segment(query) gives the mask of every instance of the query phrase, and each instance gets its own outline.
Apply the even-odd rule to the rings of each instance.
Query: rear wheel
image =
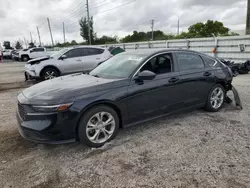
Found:
[[[219,84],[216,84],[211,90],[208,96],[207,101],[205,108],[206,110],[211,112],[215,112],[219,111],[222,107],[224,103],[225,97],[225,90],[223,86]]]
[[[46,68],[42,73],[42,79],[45,80],[49,80],[55,78],[59,76],[59,73],[56,69],[52,68]]]
[[[100,147],[111,140],[117,135],[119,128],[119,118],[115,110],[105,105],[101,105],[92,108],[85,113],[81,119],[78,129],[78,137],[81,143],[91,147]]]

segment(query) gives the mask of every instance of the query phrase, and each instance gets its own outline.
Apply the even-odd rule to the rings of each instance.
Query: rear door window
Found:
[[[77,49],[73,49],[65,53],[66,57],[69,58],[73,58],[80,57],[84,56],[84,49],[80,48],[75,48]]]
[[[201,57],[198,55],[192,53],[184,52],[177,52],[176,55],[179,66],[180,71],[185,71],[190,70],[201,69],[205,67],[204,63]]]
[[[210,66],[211,67],[222,67],[222,65],[215,60],[208,58],[204,56],[202,56],[202,58],[206,64]]]
[[[85,50],[87,50],[87,55],[98,55],[103,53],[104,51],[104,49],[93,48],[89,48]]]

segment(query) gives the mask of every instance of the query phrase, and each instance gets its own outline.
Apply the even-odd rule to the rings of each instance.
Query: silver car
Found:
[[[65,48],[57,52],[50,56],[38,58],[28,61],[25,67],[25,80],[33,79],[37,79],[48,80],[63,75],[80,72],[88,72],[90,71],[103,62],[112,57],[112,55],[108,49],[98,47],[90,46],[76,46],[78,47]]]

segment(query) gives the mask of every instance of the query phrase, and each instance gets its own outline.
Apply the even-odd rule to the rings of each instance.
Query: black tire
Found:
[[[205,110],[209,111],[210,112],[218,112],[223,106],[225,99],[226,91],[225,93],[225,89],[221,84],[218,84],[214,85],[211,89],[207,98],[207,101],[205,106]],[[212,95],[215,89],[216,90],[218,88],[222,89],[220,90],[223,91],[223,95],[222,104],[217,108],[216,108],[213,106],[211,101]]]
[[[21,57],[21,61],[29,61],[29,59],[30,59],[28,55],[24,55]]]
[[[55,68],[47,68],[43,70],[41,76],[42,80],[49,80],[47,74],[49,72],[53,73],[54,77],[52,78],[53,77],[49,78],[52,79],[61,75],[60,74]]]
[[[84,114],[81,118],[80,122],[78,126],[77,135],[80,142],[81,143],[90,147],[92,147],[97,148],[102,146],[106,143],[114,139],[117,134],[119,130],[119,119],[118,115],[115,110],[108,106],[104,105],[99,105],[93,107],[86,112]],[[113,117],[115,122],[114,129],[114,130],[111,136],[105,141],[101,143],[97,143],[93,142],[88,138],[87,133],[87,125],[91,118],[96,114],[97,114],[101,112],[105,112],[110,113]],[[95,129],[94,131],[96,131]]]

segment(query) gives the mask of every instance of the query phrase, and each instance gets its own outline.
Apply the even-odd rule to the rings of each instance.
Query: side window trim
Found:
[[[146,63],[150,62],[149,61],[157,56],[165,54],[172,54],[172,68],[171,66],[172,72],[176,72],[175,68],[173,67],[175,67],[174,62],[175,61],[173,55],[174,57],[174,52],[172,51],[168,51],[170,52],[162,52],[154,55],[145,60],[139,67],[135,72],[132,77],[132,79],[136,77],[136,76]]]
[[[214,61],[214,63],[212,67],[213,67],[218,63],[218,61],[209,57],[202,55],[200,55],[204,62],[208,67],[211,67],[208,63],[205,63],[207,62],[203,59],[205,58],[209,59],[213,61]]]

